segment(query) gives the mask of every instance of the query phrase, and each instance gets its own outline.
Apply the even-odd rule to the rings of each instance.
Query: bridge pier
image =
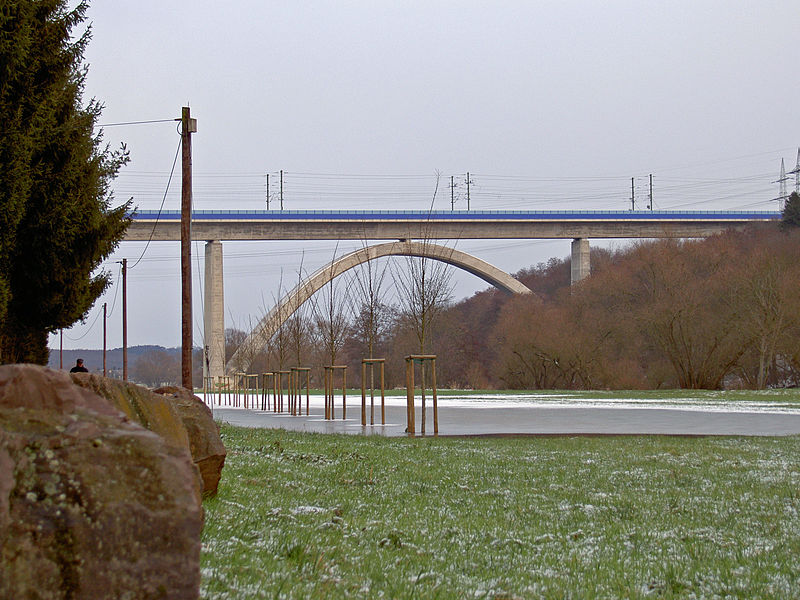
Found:
[[[203,369],[204,377],[215,377],[225,375],[225,340],[224,317],[223,268],[223,260],[222,243],[218,240],[211,240],[206,243],[205,252],[205,287],[204,310],[204,350]]]
[[[574,285],[590,275],[590,248],[589,239],[585,238],[576,238],[572,241],[571,248],[571,285]]]

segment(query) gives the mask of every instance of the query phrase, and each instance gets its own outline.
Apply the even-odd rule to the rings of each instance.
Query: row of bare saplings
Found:
[[[204,377],[203,393],[208,404],[283,413],[284,411],[293,416],[303,416],[303,395],[305,395],[305,415],[310,416],[310,367],[293,367],[288,370],[267,372],[259,374],[237,373],[231,376]],[[416,430],[415,383],[416,365],[421,376],[418,381],[421,397],[421,433],[426,434],[426,396],[429,384],[432,401],[434,434],[438,434],[438,403],[435,355],[411,355],[406,357],[407,432],[414,434]],[[361,396],[361,425],[367,426],[367,370],[371,371],[369,393],[370,398],[369,425],[375,425],[375,406],[376,392],[374,372],[378,366],[380,385],[380,425],[386,425],[385,395],[385,359],[362,359]],[[335,381],[337,372],[341,374],[341,419],[347,420],[347,365],[332,365],[324,367],[325,378],[324,389],[324,420],[336,419],[335,398],[338,391]]]
[[[353,374],[353,383],[364,385],[359,362],[386,355],[385,384],[393,388],[402,387],[405,377],[405,358],[410,355],[425,355],[437,320],[448,307],[451,297],[451,268],[441,262],[426,258],[410,257],[394,261],[367,262],[337,278],[332,270],[330,280],[295,311],[281,316],[282,324],[263,347],[245,343],[247,333],[256,329],[268,313],[275,314],[283,306],[278,300],[287,296],[287,290],[281,285],[275,297],[275,309],[263,308],[261,317],[251,319],[243,326],[226,330],[225,349],[226,363],[231,363],[233,369],[254,373],[291,371],[291,365],[315,364],[348,366]],[[313,368],[309,375],[314,386],[327,388],[328,369],[338,367],[318,366]],[[374,372],[369,369],[370,386],[375,389]],[[393,282],[394,295],[389,299],[388,280]],[[304,280],[299,274],[296,289],[303,288]]]

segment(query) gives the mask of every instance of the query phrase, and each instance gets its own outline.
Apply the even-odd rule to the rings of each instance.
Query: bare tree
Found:
[[[423,226],[421,241],[423,248],[420,256],[407,256],[406,269],[402,270],[398,269],[392,270],[402,312],[402,318],[413,331],[417,341],[419,354],[424,354],[436,320],[447,306],[452,298],[452,270],[445,262],[428,258],[427,246],[434,246],[430,229]],[[425,432],[426,410],[424,392],[422,396],[421,430]],[[423,390],[426,384],[425,363],[420,364],[420,384]],[[432,212],[439,186],[438,172],[430,208]]]
[[[374,358],[376,353],[380,350],[387,336],[397,321],[397,317],[395,307],[381,302],[372,303],[366,299],[359,302],[353,301],[351,306],[352,318],[350,330],[350,337],[357,344],[362,356],[369,358]],[[354,283],[353,288],[358,286]]]
[[[425,353],[430,335],[437,318],[446,307],[452,298],[451,272],[445,264],[425,257],[409,257],[406,261],[406,270],[394,269],[393,275],[399,298],[402,319],[413,331],[417,339],[419,353]]]
[[[384,302],[385,292],[384,284],[389,262],[385,261],[379,265],[370,260],[362,263],[354,274],[350,288],[353,292],[349,295],[351,312],[353,316],[352,336],[362,345],[367,358],[373,358],[378,341],[383,337],[390,328],[394,320],[392,308]],[[368,247],[366,239],[362,243],[364,249]]]
[[[286,294],[283,284],[283,271],[282,269],[277,289],[277,293],[273,293],[273,301],[278,321],[282,324],[275,332],[269,340],[267,344],[268,363],[277,366],[277,370],[284,370],[288,364],[289,360],[292,327],[289,322],[290,313],[290,309],[283,301]],[[270,312],[264,306],[262,318]],[[302,270],[302,260],[301,262],[301,272]]]
[[[225,357],[226,363],[233,361],[231,365],[236,372],[258,372],[266,361],[266,352],[264,347],[249,346],[244,343],[248,336],[248,332],[252,331],[255,327],[253,317],[248,315],[245,325],[238,324],[225,330]],[[235,318],[231,314],[228,319],[235,324]]]
[[[315,333],[322,344],[325,360],[331,365],[335,365],[337,357],[344,344],[348,326],[348,322],[346,308],[349,301],[349,295],[346,289],[342,290],[341,281],[335,277],[336,250],[330,263],[329,272],[329,281],[315,296],[312,301],[313,321]]]
[[[180,356],[162,349],[153,349],[141,355],[134,363],[131,374],[134,380],[150,387],[157,387],[163,385],[177,385],[180,380]]]
[[[392,274],[399,298],[403,319],[414,332],[418,342],[418,350],[421,354],[425,352],[429,336],[436,319],[452,300],[452,269],[444,262],[427,257],[424,248],[434,244],[429,229],[423,228],[421,242],[423,246],[422,257],[408,256],[405,262],[406,269],[393,269]],[[431,205],[431,211],[439,189],[439,174],[437,174]]]
[[[768,383],[781,385],[777,372],[786,361],[782,355],[788,350],[790,354],[796,346],[796,335],[800,319],[797,311],[798,305],[796,284],[800,277],[800,266],[796,259],[796,237],[779,234],[760,236],[755,247],[741,250],[744,256],[734,278],[731,301],[740,307],[742,333],[746,336],[748,348],[740,363],[742,378],[757,389],[764,389]]]
[[[739,311],[726,295],[734,262],[723,238],[712,238],[704,242],[679,242],[668,240],[635,246],[631,256],[640,264],[635,281],[630,293],[628,311],[641,329],[663,353],[674,369],[680,387],[695,389],[719,389],[725,376],[732,371],[745,350]]]
[[[517,297],[508,301],[496,329],[496,338],[499,349],[498,362],[501,378],[511,388],[555,389],[588,389],[599,383],[595,375],[602,352],[603,336],[597,336],[593,327],[587,326],[594,320],[581,316],[581,308],[574,306],[574,302],[570,297],[565,305],[542,305],[535,297]]]
[[[286,321],[284,327],[287,333],[289,346],[295,366],[302,366],[305,361],[302,359],[309,353],[313,326],[312,320],[307,317],[307,309],[305,304],[301,304],[297,309]],[[302,261],[297,274],[298,279],[297,290],[308,283],[304,278]]]
[[[273,365],[277,365],[278,370],[283,370],[288,360],[288,352],[289,352],[287,328],[284,324],[278,329],[269,341],[268,346],[268,354],[270,357],[270,361]],[[279,296],[273,300],[280,313],[283,306],[280,296],[282,292],[282,273],[281,276],[281,284],[279,284]],[[285,321],[281,317],[280,321]],[[282,316],[279,313],[279,318]]]

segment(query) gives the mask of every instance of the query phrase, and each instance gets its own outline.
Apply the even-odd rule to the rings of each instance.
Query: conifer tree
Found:
[[[82,98],[86,73],[82,58],[90,36],[90,27],[73,35],[85,19],[88,5],[84,0],[71,9],[67,0],[21,0],[0,3],[0,193],[0,362],[48,362],[47,335],[84,317],[109,283],[109,274],[95,271],[121,240],[128,223],[129,202],[112,209],[109,185],[120,168],[129,159],[124,146],[113,152],[94,129],[103,106],[93,99],[84,106]]]
[[[786,201],[782,215],[781,225],[785,228],[800,227],[800,197],[797,192],[792,192]]]

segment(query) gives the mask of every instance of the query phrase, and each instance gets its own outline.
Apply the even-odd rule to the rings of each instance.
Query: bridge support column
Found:
[[[590,275],[590,248],[589,239],[585,238],[575,238],[571,245],[571,284],[574,285]]]
[[[204,309],[204,351],[203,364],[205,377],[215,377],[225,375],[225,341],[224,318],[223,267],[223,260],[222,243],[218,239],[206,242],[205,253],[205,286]]]

